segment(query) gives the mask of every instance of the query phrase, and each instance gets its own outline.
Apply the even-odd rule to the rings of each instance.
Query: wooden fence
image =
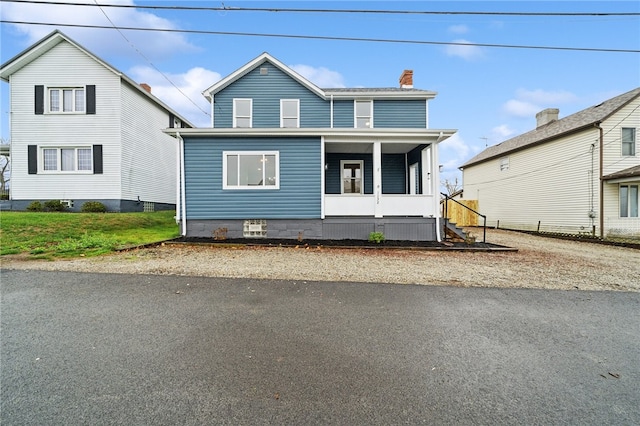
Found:
[[[450,221],[461,227],[468,226],[479,226],[479,218],[476,213],[461,206],[454,201],[448,199],[447,204],[447,213]],[[458,200],[458,203],[462,204],[478,212],[478,200]]]

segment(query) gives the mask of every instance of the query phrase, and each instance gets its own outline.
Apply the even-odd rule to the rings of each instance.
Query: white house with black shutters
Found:
[[[0,78],[10,84],[11,184],[11,209],[23,211],[32,201],[61,200],[68,203],[72,210],[78,210],[85,201],[101,201],[111,211],[135,211],[174,208],[176,203],[177,142],[162,129],[193,127],[188,121],[151,94],[151,88],[145,84],[140,85],[59,31],[54,32],[2,65],[0,69]]]

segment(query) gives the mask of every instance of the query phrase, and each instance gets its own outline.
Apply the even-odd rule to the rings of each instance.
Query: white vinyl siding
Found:
[[[299,128],[300,118],[300,99],[281,99],[280,103],[281,117],[281,128]]]
[[[120,112],[120,78],[95,60],[68,43],[62,42],[10,77],[10,84],[12,155],[12,198],[18,200],[41,199],[120,199]],[[103,145],[103,174],[79,173],[48,173],[28,174],[27,145],[38,145],[38,171],[44,171],[42,149],[68,147],[73,148]],[[70,88],[96,85],[97,115],[78,114],[49,114],[47,105],[43,115],[34,115],[34,85],[42,85],[46,88]],[[49,91],[45,89],[45,105],[48,101]]]
[[[252,128],[252,99],[233,99],[233,128]]]

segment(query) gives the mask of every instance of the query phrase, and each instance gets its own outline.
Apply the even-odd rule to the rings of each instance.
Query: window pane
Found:
[[[363,102],[356,102],[356,116],[360,117],[365,116],[370,116],[371,108],[371,102],[369,101],[365,101],[367,102],[361,101]]]
[[[265,185],[272,186],[276,185],[276,155],[264,155],[265,175]]]
[[[75,111],[77,111],[81,112],[85,110],[84,104],[85,100],[84,89],[76,89],[75,92]]]
[[[92,153],[91,149],[87,148],[77,149],[78,161],[78,166],[77,170],[89,171],[92,170]]]
[[[297,118],[283,118],[283,127],[288,128],[297,128],[298,126],[298,122]]]
[[[75,149],[61,149],[61,171],[71,171],[75,170],[74,160],[75,158]]]
[[[58,90],[50,90],[50,111],[59,111],[60,109],[59,96],[60,98],[60,91]]]
[[[365,118],[357,118],[356,128],[369,128],[371,127],[370,123],[370,119],[367,117]]]
[[[227,186],[238,186],[238,155],[227,155]]]
[[[236,121],[236,127],[241,128],[249,128],[251,123],[251,122],[250,118],[237,118]]]
[[[283,101],[282,104],[282,111],[283,117],[293,118],[297,117],[298,106],[298,102],[289,100],[290,101]]]
[[[242,155],[240,158],[240,180],[239,184],[242,185],[252,186],[263,185],[263,155]]]
[[[63,111],[65,112],[69,112],[73,111],[73,90],[63,90]]]
[[[634,185],[629,187],[629,217],[639,217],[638,204],[639,204],[638,195],[638,185]]]
[[[620,200],[620,217],[628,217],[628,186],[620,186],[619,196]]]
[[[247,117],[251,115],[251,102],[248,100],[236,100],[236,115],[239,116]]]
[[[57,149],[44,149],[43,151],[44,163],[44,170],[57,170]]]

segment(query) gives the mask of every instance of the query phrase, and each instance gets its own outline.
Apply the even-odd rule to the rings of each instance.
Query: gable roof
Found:
[[[336,99],[353,99],[356,97],[369,97],[379,99],[384,98],[389,99],[393,98],[398,99],[416,98],[417,99],[433,99],[437,94],[436,92],[410,88],[320,88],[310,81],[266,52],[259,56],[221,80],[217,82],[202,92],[206,99],[211,102],[213,96],[217,93],[264,63],[269,62],[280,70],[323,99],[327,100],[332,97]]]
[[[187,119],[150,93],[133,80],[67,36],[59,30],[55,30],[44,38],[29,47],[0,66],[0,79],[7,82],[9,81],[9,76],[17,72],[21,69],[49,51],[62,42],[67,42],[118,76],[141,94],[160,106],[177,117],[184,123],[190,127],[194,127]]]
[[[539,127],[533,130],[493,146],[489,147],[462,165],[460,169],[474,165],[517,151],[539,144],[543,143],[570,133],[591,127],[602,122],[621,108],[636,98],[640,97],[640,87],[601,103],[560,119]]]

